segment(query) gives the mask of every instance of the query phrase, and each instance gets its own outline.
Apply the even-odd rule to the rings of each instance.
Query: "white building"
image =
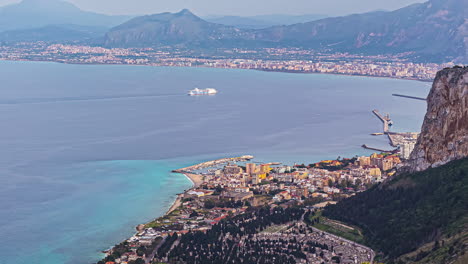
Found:
[[[401,158],[404,159],[409,159],[410,155],[414,149],[415,147],[416,141],[412,141],[414,142],[405,142],[404,144],[400,145],[400,150]]]

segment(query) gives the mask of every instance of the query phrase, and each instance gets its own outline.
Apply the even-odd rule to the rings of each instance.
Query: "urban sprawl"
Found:
[[[99,264],[155,263],[372,263],[375,253],[369,248],[359,244],[360,232],[358,228],[346,225],[321,216],[321,208],[362,191],[392,176],[401,162],[399,154],[385,153],[379,154],[375,153],[370,156],[326,160],[310,164],[295,164],[290,166],[277,163],[252,163],[253,156],[218,159],[173,171],[184,174],[194,182],[194,187],[179,195],[176,202],[164,216],[137,227],[138,232],[134,236],[109,250],[105,258]]]
[[[241,69],[254,69],[258,70],[305,73],[322,73],[396,78],[426,81],[432,81],[437,71],[445,67],[452,67],[451,63],[442,64],[430,63],[413,63],[407,58],[410,54],[368,56],[344,53],[331,53],[290,48],[232,49],[217,49],[209,52],[180,49],[172,47],[150,48],[109,48],[77,45],[49,44],[41,42],[21,43],[13,45],[0,45],[0,60],[9,60],[52,61],[56,62],[80,64],[115,64],[186,67],[203,67]]]

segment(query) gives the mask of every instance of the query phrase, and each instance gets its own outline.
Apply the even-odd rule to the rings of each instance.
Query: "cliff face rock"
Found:
[[[451,161],[463,158],[468,157],[468,67],[460,68],[444,69],[437,74],[428,98],[428,109],[425,117],[420,136],[414,150],[402,171],[410,172],[421,171],[431,167],[437,167]]]

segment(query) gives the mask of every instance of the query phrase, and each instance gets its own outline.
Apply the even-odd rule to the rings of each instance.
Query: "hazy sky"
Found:
[[[175,12],[186,7],[198,15],[210,15],[214,14],[231,15],[281,14],[317,14],[340,15],[370,11],[381,9],[393,10],[414,3],[426,1],[424,0],[68,0],[83,9],[102,13],[113,14],[140,14],[157,13],[167,11]],[[0,0],[0,5],[18,2],[20,0]]]

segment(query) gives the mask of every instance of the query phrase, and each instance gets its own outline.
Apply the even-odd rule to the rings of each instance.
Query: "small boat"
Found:
[[[203,89],[196,88],[194,89],[189,91],[188,95],[192,96],[203,95],[212,95],[217,94],[217,90],[213,88],[209,88]]]

